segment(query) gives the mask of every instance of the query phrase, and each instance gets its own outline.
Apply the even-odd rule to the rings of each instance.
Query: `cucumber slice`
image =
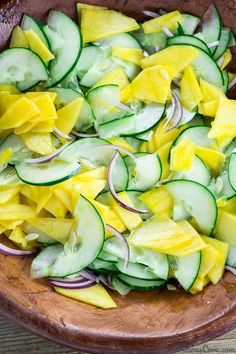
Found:
[[[27,90],[34,86],[40,81],[46,81],[48,78],[47,69],[44,63],[38,55],[29,49],[23,48],[11,48],[4,51],[0,54],[0,70],[1,74],[0,83],[7,84],[12,84],[16,86],[23,91]]]
[[[215,145],[215,140],[211,139],[208,138],[208,134],[210,130],[210,127],[201,125],[199,126],[193,126],[189,127],[182,131],[173,144],[174,146],[178,144],[182,139],[186,138],[193,142],[195,144],[206,148],[210,148],[214,143]]]
[[[125,157],[125,162],[128,168],[129,173],[129,177],[128,190],[146,191],[150,189],[154,188],[155,184],[160,180],[162,171],[162,167],[160,159],[158,155],[156,154],[140,153],[136,153],[137,158],[135,162],[128,156]]]
[[[236,41],[235,36],[232,30],[230,30],[230,36],[229,47],[232,47],[236,45]]]
[[[32,151],[29,150],[20,136],[13,134],[8,135],[3,141],[0,146],[0,153],[9,148],[13,149],[12,150],[12,157],[10,161],[9,162],[10,164],[14,164],[21,161],[25,160],[27,158],[31,158],[33,154]]]
[[[119,280],[117,277],[118,276],[113,275],[112,277],[112,281],[111,286],[112,284],[112,289],[117,291],[119,294],[124,295],[128,294],[129,293],[131,289],[125,285],[121,282]]]
[[[51,268],[55,262],[58,256],[63,250],[63,245],[59,244],[55,244],[47,247],[42,250],[34,259],[31,265],[30,274],[31,279],[36,279],[46,277],[50,275]]]
[[[139,74],[141,70],[140,66],[136,65],[132,63],[119,58],[113,56],[112,58],[113,64],[114,62],[115,67],[119,67],[121,66],[124,70],[129,80],[131,81]]]
[[[229,245],[229,249],[227,258],[226,263],[229,266],[236,268],[236,246],[232,245]]]
[[[37,22],[30,16],[26,14],[24,14],[21,23],[21,27],[23,31],[33,30],[39,37],[41,40],[46,46],[46,47],[50,48],[50,45],[48,39],[46,35]]]
[[[65,88],[69,88],[74,90],[79,93],[83,96],[83,93],[79,85],[78,79],[75,68],[64,80],[60,82],[60,87]]]
[[[203,116],[199,114],[196,114],[193,119],[188,122],[187,124],[190,128],[190,126],[205,125],[205,122]]]
[[[229,77],[228,72],[227,70],[223,70],[222,73],[224,80],[224,84],[223,89],[224,93],[227,93],[229,84]]]
[[[185,35],[180,35],[173,37],[168,38],[167,43],[169,45],[183,44],[184,45],[191,45],[196,47],[202,50],[208,54],[209,55],[211,55],[211,52],[205,42],[198,38],[192,35],[183,34]]]
[[[59,254],[50,271],[50,275],[53,276],[60,277],[70,275],[80,271],[85,268],[95,260],[99,254],[103,246],[105,235],[104,224],[99,214],[93,204],[81,195],[75,210],[75,215],[78,221],[76,228],[74,231],[78,241],[79,238],[79,245],[72,245],[71,249],[69,247]]]
[[[4,170],[0,171],[0,185],[3,186],[10,186],[22,184],[21,180],[18,177],[14,168],[9,166],[7,166]]]
[[[146,132],[135,135],[134,137],[140,141],[144,141],[146,142],[150,141],[153,135],[153,130],[151,129],[147,131]]]
[[[83,46],[81,53],[81,55],[76,66],[76,72],[79,78],[82,79],[82,78],[89,70],[94,64],[94,63],[98,61],[102,55],[102,50],[98,47],[94,45],[88,45],[84,47]]]
[[[142,139],[141,142],[138,138],[134,137],[126,137],[125,139],[131,147],[133,147],[135,151],[138,151],[140,148],[141,143]]]
[[[173,180],[166,183],[165,184],[166,187],[173,196],[175,204],[182,204],[187,212],[194,218],[201,232],[205,235],[211,235],[214,229],[217,220],[218,210],[215,198],[208,188],[197,182],[188,180]]]
[[[108,121],[99,125],[98,130],[99,136],[101,136],[101,138],[110,138],[116,136],[121,136],[129,134],[134,130],[134,126],[135,116],[134,114],[128,114],[119,118]]]
[[[228,171],[229,181],[230,183],[232,188],[236,191],[236,152],[233,152],[230,157],[229,162]]]
[[[142,193],[142,192],[135,190],[127,190],[126,192],[128,196],[131,200],[135,208],[142,210],[147,210],[147,208],[145,204],[140,200],[139,201],[139,197]],[[151,217],[152,215],[151,211],[149,214],[144,214],[139,216],[143,219],[144,220],[145,220]]]
[[[15,167],[18,177],[24,182],[28,184],[42,186],[48,186],[57,184],[62,182],[70,178],[79,173],[81,169],[81,165],[79,163],[75,162],[70,163],[62,160],[58,158],[54,158],[51,162],[39,164],[33,164],[22,162],[16,163]]]
[[[181,25],[185,34],[187,34],[192,35],[197,27],[200,21],[200,18],[196,16],[186,13],[181,14],[181,15],[183,18],[183,23],[182,21]]]
[[[49,14],[48,26],[44,27],[44,31],[48,37],[52,51],[55,57],[50,63],[49,69],[50,71],[50,78],[48,82],[48,87],[54,86],[58,84],[66,78],[73,70],[77,64],[81,53],[82,47],[82,39],[79,27],[76,24],[72,19],[63,13],[55,10],[51,10]]]
[[[94,44],[99,46],[107,48],[108,47],[112,47],[116,46],[130,48],[136,48],[140,49],[141,48],[140,44],[131,34],[127,33],[122,33],[114,35],[105,38],[99,41],[96,41]]]
[[[107,252],[103,249],[100,253],[98,257],[99,260],[110,262],[114,263],[118,261],[119,259],[116,255],[112,255],[112,254]]]
[[[48,89],[49,92],[53,92],[57,93],[57,96],[54,102],[57,110],[64,107],[66,105],[70,103],[79,97],[83,96],[82,95],[76,91],[70,88],[54,87]]]
[[[170,267],[174,275],[174,276],[178,281],[185,291],[189,291],[193,285],[199,273],[200,268],[201,264],[201,252],[197,252],[183,257],[168,256],[170,264]]]
[[[94,260],[94,261],[89,267],[94,270],[100,273],[118,273],[118,271],[114,263],[110,261],[105,261],[98,258]]]
[[[122,260],[117,260],[119,261],[115,263],[115,265],[120,272],[129,276],[130,276],[141,279],[148,280],[156,280],[157,278],[156,274],[153,273],[148,267],[141,264],[129,262],[127,268],[124,267],[124,261]]]
[[[121,282],[132,289],[144,290],[159,289],[164,287],[166,283],[164,280],[146,280],[135,278],[124,274],[120,274],[116,276]]]
[[[217,47],[215,52],[213,56],[214,60],[216,60],[216,61],[224,54],[227,49],[229,45],[230,37],[231,30],[228,28],[223,28],[220,35],[219,44]]]
[[[164,32],[160,32],[154,33],[145,34],[141,28],[138,30],[133,32],[132,34],[140,43],[143,49],[150,55],[156,53],[156,48],[160,49],[160,50],[165,48],[167,43],[167,37]]]
[[[190,180],[195,181],[206,186],[208,186],[211,181],[211,174],[209,169],[203,161],[196,155],[192,166],[190,169],[181,171],[174,173],[173,179],[179,179]]]
[[[37,239],[37,242],[41,243],[52,244],[58,243],[58,241],[57,241],[48,235],[44,233],[43,232],[32,225],[27,223],[24,223],[23,227],[23,231],[27,234],[33,233],[37,233],[39,235]]]
[[[128,135],[131,136],[146,132],[148,131],[156,125],[164,115],[165,111],[165,105],[160,104],[150,103],[151,104],[147,104],[135,115],[134,124],[134,129],[132,133]]]

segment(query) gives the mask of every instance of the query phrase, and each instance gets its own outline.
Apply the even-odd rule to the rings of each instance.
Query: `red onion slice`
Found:
[[[172,92],[171,99],[171,105],[170,109],[169,114],[166,118],[167,118],[167,120],[164,126],[166,127],[172,119],[174,115],[176,108],[176,100],[174,95],[173,94]]]
[[[236,269],[232,267],[226,265],[225,268],[225,269],[229,271],[233,274],[236,275]]]
[[[80,272],[81,276],[87,279],[87,280],[91,280],[96,282],[98,283],[99,281],[97,277],[92,271],[88,269],[85,269]]]
[[[91,287],[97,284],[95,281],[89,280],[83,282],[71,283],[67,283],[53,280],[48,283],[52,286],[61,288],[65,289],[69,289],[73,290],[78,289],[83,289]]]
[[[130,156],[131,159],[135,160],[138,158],[135,155],[128,150],[124,148],[119,146],[120,145],[108,144],[95,144],[94,146],[95,148],[100,147],[110,149],[117,150],[124,153],[129,156]]]
[[[62,138],[71,141],[69,140],[73,140],[74,139],[70,136],[66,134],[65,134],[55,127],[54,129],[54,133],[58,136]]]
[[[171,120],[172,121],[174,121],[171,127],[166,130],[166,132],[168,132],[177,127],[181,120],[183,115],[183,107],[181,102],[179,98],[173,90],[172,93],[172,94],[175,99],[176,103],[176,109],[174,114]],[[177,109],[177,113],[176,115],[176,111]]]
[[[162,25],[161,29],[162,27],[162,30],[166,36],[170,38],[170,37],[174,37],[174,35],[167,27],[163,27]]]
[[[40,157],[39,158],[27,159],[24,160],[25,163],[34,164],[38,164],[45,163],[49,162],[58,156],[65,148],[71,144],[71,142],[69,142],[65,144],[60,148],[54,152],[52,154]]]
[[[124,263],[124,267],[125,271],[127,269],[130,258],[130,249],[126,238],[116,229],[112,226],[108,224],[105,225],[105,226],[108,231],[109,231],[121,241],[123,245],[125,250]]]
[[[16,256],[25,256],[30,255],[34,252],[32,251],[16,250],[6,246],[1,243],[0,244],[0,253],[5,254],[3,255]]]
[[[141,12],[143,13],[143,14],[149,17],[154,18],[159,17],[159,14],[155,12],[146,10],[145,10]]]
[[[88,138],[99,137],[99,134],[98,133],[92,134],[86,134],[73,131],[72,130],[70,134],[74,136],[74,137],[81,138]]]
[[[116,152],[111,161],[109,165],[108,171],[108,175],[107,180],[109,189],[112,196],[119,205],[128,211],[140,214],[149,214],[149,211],[145,210],[141,210],[128,205],[124,202],[122,200],[117,194],[114,188],[112,181],[112,177],[114,166],[115,168],[116,161],[119,155],[118,152]]]

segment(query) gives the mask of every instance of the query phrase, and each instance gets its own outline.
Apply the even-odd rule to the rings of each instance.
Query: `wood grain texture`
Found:
[[[228,273],[217,286],[208,286],[202,293],[195,296],[178,291],[172,292],[165,291],[133,292],[124,297],[112,293],[118,305],[117,309],[106,311],[68,299],[55,293],[44,281],[30,281],[29,276],[29,269],[31,258],[18,259],[0,255],[0,311],[5,315],[36,333],[59,342],[81,350],[93,353],[112,354],[164,353],[169,353],[198,344],[215,337],[230,330],[236,326],[236,277]],[[2,49],[7,43],[12,27],[19,22],[23,12],[27,12],[40,20],[45,20],[49,9],[53,7],[62,10],[72,16],[76,16],[74,4],[77,0],[0,0],[0,45]],[[140,19],[143,8],[152,10],[158,7],[164,7],[169,10],[178,8],[183,11],[191,12],[201,15],[209,4],[210,0],[200,0],[196,1],[188,0],[154,0],[90,1],[86,3],[102,4],[112,8],[121,10],[125,13]],[[236,13],[236,0],[220,1],[215,1],[222,13],[224,23],[236,29],[236,24],[234,20]]]

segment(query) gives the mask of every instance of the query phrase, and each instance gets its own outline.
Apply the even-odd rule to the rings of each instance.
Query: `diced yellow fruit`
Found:
[[[0,84],[0,92],[6,92],[10,94],[20,94],[21,92],[14,86],[10,84]]]
[[[20,47],[21,48],[29,48],[28,40],[27,39],[24,32],[19,25],[15,26],[12,32],[11,37],[10,43],[9,47],[12,48]]]
[[[218,217],[216,225],[215,235],[215,239],[216,238],[222,241],[236,246],[236,232],[235,234],[236,226],[236,215],[233,214],[227,211],[222,210],[218,210]]]
[[[33,102],[29,100],[24,97],[22,97],[14,103],[12,105],[0,118],[0,129],[7,129],[14,128],[18,127],[34,117],[41,112],[39,110],[37,107]]]
[[[47,62],[55,58],[54,56],[36,33],[32,30],[27,30],[29,31],[24,31],[24,33],[27,39],[30,49],[36,53],[41,57],[44,62]]]
[[[4,204],[6,203],[19,192],[20,188],[20,186],[0,186],[0,204]]]
[[[139,227],[132,231],[128,241],[135,246],[147,248],[168,254],[172,254],[171,250],[181,249],[184,245],[188,244],[191,239],[181,227],[167,216],[156,216],[156,215],[146,221]]]
[[[214,120],[212,123],[212,127],[208,135],[208,137],[213,139],[215,138],[219,138],[223,136],[225,137],[225,136],[234,138],[236,135],[236,122],[235,118],[236,112],[236,101],[234,100],[230,100],[226,98],[220,98],[219,102],[219,106]]]
[[[63,203],[54,195],[52,195],[47,201],[44,207],[47,211],[48,211],[54,216],[57,218],[64,218],[67,212],[67,210]]]
[[[101,9],[106,9],[108,8],[103,6],[91,5],[82,3],[78,3],[76,4],[77,8],[78,22],[80,25],[81,19],[81,12],[83,8],[88,8],[96,10]]]
[[[22,226],[16,226],[12,231],[9,237],[9,239],[21,248],[25,250],[29,250],[33,248],[35,244],[34,242],[26,240],[25,238],[25,234],[22,229]]]
[[[14,133],[18,135],[24,134],[29,132],[35,125],[35,123],[33,122],[25,122],[25,123],[18,127],[14,129]]]
[[[72,190],[73,193],[75,198],[75,203],[76,203],[80,194],[84,195],[86,197],[93,199],[95,199],[99,193],[103,190],[106,185],[106,179],[94,179],[84,178],[82,179],[78,174],[78,177],[74,180],[76,181]]]
[[[6,204],[0,205],[0,220],[26,220],[34,218],[36,215],[35,210],[27,205],[17,204],[11,203],[13,204],[8,203]]]
[[[152,153],[154,153],[156,151],[155,138],[153,133],[151,138],[147,143],[147,152]]]
[[[129,85],[129,81],[127,76],[123,69],[124,68],[117,68],[106,75],[100,80],[96,83],[94,87],[110,84],[114,84],[119,86],[120,90],[122,90]]]
[[[114,46],[112,49],[112,56],[114,56],[124,60],[132,63],[139,66],[141,65],[141,61],[144,57],[142,51],[142,49],[136,48],[131,48]]]
[[[219,207],[223,210],[229,212],[233,214],[236,214],[236,197],[234,197],[228,200],[223,200],[220,206],[218,204],[218,208]]]
[[[58,118],[56,122],[56,127],[62,132],[66,134],[69,134],[75,125],[77,121],[79,118],[83,102],[83,98],[79,97],[59,110],[57,112]]]
[[[50,133],[26,133],[21,135],[21,136],[27,147],[30,150],[41,155],[47,155],[53,152],[53,147]]]
[[[162,216],[166,216],[171,217],[173,209],[174,201],[172,196],[164,186],[161,186],[161,187],[148,191],[140,195],[138,199],[139,199],[144,202],[148,209],[152,211],[153,214]]]
[[[135,152],[135,149],[130,145],[128,143],[124,138],[118,137],[113,137],[109,139],[108,140],[111,144],[120,146],[120,147],[124,148],[129,151],[133,153]],[[122,156],[125,156],[126,154],[122,152],[121,151]]]
[[[208,102],[213,101],[217,99],[224,98],[225,96],[223,90],[216,86],[208,82],[201,78],[200,79],[200,87],[202,92],[203,98],[202,102]]]
[[[30,129],[31,132],[40,133],[53,132],[55,124],[55,119],[50,119],[36,124],[31,128]]]
[[[14,230],[17,226],[22,225],[24,221],[22,220],[12,221],[8,220],[6,221],[1,221],[1,226],[5,228],[7,230]]]
[[[32,186],[27,184],[23,184],[21,187],[20,194],[32,201],[36,204],[36,212],[38,213],[42,210],[49,199],[52,195],[52,193],[49,188],[45,187]]]
[[[0,164],[1,166],[5,165],[9,163],[12,157],[13,153],[12,149],[10,148],[7,149],[0,152]]]
[[[143,59],[141,63],[143,68],[147,68],[147,67],[159,65],[163,65],[172,69],[173,76],[175,76],[184,70],[185,67],[192,63],[195,58],[199,55],[199,50],[193,46],[179,45],[173,45]]]
[[[165,144],[157,149],[157,151],[156,151],[161,161],[162,167],[162,172],[161,179],[163,179],[167,178],[170,172],[170,165],[168,161],[169,153],[171,148],[173,144],[173,141],[170,141]]]
[[[112,202],[112,207],[122,222],[126,227],[129,231],[131,231],[140,225],[141,225],[142,221],[141,217],[137,214],[129,211],[120,206],[114,199]],[[129,206],[134,207],[134,206],[127,193],[126,192],[122,192],[117,195],[122,199],[123,203],[124,202],[129,205]]]
[[[55,291],[60,294],[67,297],[80,301],[84,302],[97,307],[105,309],[109,309],[116,308],[116,304],[108,293],[103,287],[101,284],[97,284],[89,288],[74,290],[59,288],[55,287]]]
[[[57,94],[58,93],[52,92],[43,91],[41,92],[27,92],[23,95],[27,98],[30,99],[36,99],[42,96],[50,96],[51,101],[54,102],[56,100]],[[55,114],[56,113],[53,113],[53,117]],[[40,100],[39,103],[40,105]],[[37,101],[36,102],[37,104]],[[47,105],[47,102],[46,103]]]
[[[40,114],[32,120],[36,123],[43,122],[45,122],[52,119],[55,120],[57,119],[57,115],[56,110],[54,104],[54,98],[55,96],[50,93],[44,93],[46,94],[35,95],[34,97],[28,96],[36,105],[40,111]]]
[[[189,139],[185,138],[184,138],[175,146],[171,149],[170,170],[174,171],[178,171],[187,170],[191,168],[193,164],[195,157],[195,146]]]
[[[90,170],[84,171],[85,172],[80,172],[79,176],[81,177],[79,178],[85,179],[83,178],[90,179],[106,179],[107,177],[107,168],[103,166]]]
[[[12,94],[6,91],[1,91],[0,94],[0,113],[1,115],[5,113],[9,108],[21,98],[24,96],[17,94]]]
[[[215,117],[219,104],[219,99],[208,102],[203,102],[199,104],[199,113],[206,116],[211,117]]]
[[[228,48],[225,53],[224,56],[224,60],[221,66],[221,70],[222,70],[230,63],[232,59],[232,55],[230,49]]]
[[[192,67],[189,64],[184,70],[184,72],[182,78],[180,82],[180,98],[182,103],[185,108],[191,111],[196,107],[197,107],[203,98],[203,96],[195,73]]]
[[[199,146],[195,146],[196,150],[196,153],[210,169],[213,175],[218,175],[220,171],[221,167],[225,160],[225,155],[222,153],[218,151],[212,149]]]
[[[207,275],[209,279],[214,285],[218,283],[222,277],[224,272],[224,269],[228,253],[229,245],[226,243],[210,237],[204,236],[202,236],[202,238],[207,245],[211,245],[218,253],[218,257],[217,261],[213,267],[210,270]]]
[[[132,96],[134,98],[140,99],[141,101],[148,102],[165,103],[167,99],[170,88],[170,84],[172,79],[172,70],[168,66],[160,65],[159,65],[144,69],[139,75],[135,77],[133,81],[131,82]]]
[[[74,220],[72,219],[50,218],[37,218],[29,221],[28,223],[34,227],[36,233],[41,231],[41,233],[43,233],[49,236],[59,242],[64,244],[68,239],[72,229],[74,225]]]
[[[133,93],[131,84],[128,85],[124,88],[123,88],[121,92],[121,96],[120,98],[121,102],[125,103],[129,103],[133,98]]]
[[[158,149],[164,145],[169,142],[173,142],[178,136],[186,127],[186,125],[179,128],[175,128],[170,130],[171,131],[166,131],[172,126],[170,125],[166,125],[166,119],[163,119],[158,125],[155,131],[154,130],[155,143],[156,149]]]
[[[163,28],[164,27],[169,29],[170,30],[175,30],[178,26],[179,23],[182,23],[183,19],[182,14],[178,11],[174,11],[155,18],[150,20],[143,23],[142,28],[143,26],[144,33],[148,33],[161,32]]]
[[[139,151],[142,152],[148,152],[147,147],[147,142],[143,142],[140,146]]]
[[[55,188],[53,188],[53,192],[57,198],[58,198],[65,207],[67,209],[68,209],[71,214],[75,213],[74,212],[74,204],[71,192],[63,188],[60,188],[60,186],[55,186]]]
[[[121,13],[116,11],[103,9],[83,8],[81,15],[81,28],[83,40],[84,43],[91,42],[110,36],[116,34],[120,33],[133,31],[139,29],[138,23],[132,18],[126,16]]]

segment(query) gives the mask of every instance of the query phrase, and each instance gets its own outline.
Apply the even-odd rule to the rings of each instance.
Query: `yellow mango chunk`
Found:
[[[24,31],[24,33],[27,39],[30,49],[36,53],[41,57],[44,62],[47,62],[55,58],[48,48],[36,33],[32,30],[27,30],[29,31]]]
[[[23,231],[21,226],[18,226],[14,228],[9,236],[9,239],[22,249],[25,250],[29,250],[33,248],[35,244],[34,242],[26,240],[25,238],[25,234]]]
[[[222,153],[218,151],[212,149],[199,146],[195,146],[196,152],[196,153],[202,160],[210,169],[213,175],[218,175],[220,171],[221,167],[225,160],[225,155]]]
[[[193,164],[195,157],[195,146],[189,139],[185,138],[184,138],[175,146],[171,149],[170,169],[173,171],[178,171],[187,170],[191,168]]]
[[[170,172],[170,165],[168,161],[169,153],[171,148],[173,144],[173,141],[170,141],[168,142],[157,149],[156,153],[157,153],[161,161],[162,167],[162,172],[161,179],[163,179],[167,178]]]
[[[195,58],[199,55],[199,50],[193,46],[179,45],[173,45],[145,58],[141,61],[142,67],[145,68],[158,65],[162,65],[171,68],[173,76],[175,76],[184,70],[185,67],[192,63]]]
[[[199,106],[199,113],[200,113],[207,116],[214,117],[215,117],[219,104],[219,99],[223,97],[224,99],[225,95],[224,92],[218,87],[200,78],[200,87],[203,97],[202,101]]]
[[[0,220],[26,220],[34,218],[36,215],[35,210],[27,205],[17,204],[12,203],[12,204],[9,203],[7,204],[0,205]]]
[[[77,202],[78,198],[80,194],[88,198],[95,199],[99,193],[103,190],[106,185],[106,179],[97,179],[81,178],[77,177],[75,180],[75,183],[72,189],[75,205]]]
[[[21,136],[27,147],[30,150],[41,155],[47,155],[53,152],[53,147],[50,133],[26,133],[21,135]]]
[[[106,179],[107,177],[107,168],[103,166],[90,170],[84,171],[85,172],[80,172],[79,176],[83,179]]]
[[[18,135],[25,134],[23,133],[28,133],[35,125],[35,123],[33,122],[25,122],[25,123],[18,127],[14,129],[14,133]]]
[[[83,98],[80,97],[78,98],[57,111],[57,114],[58,118],[56,122],[56,127],[61,131],[66,134],[69,134],[75,125],[79,117],[81,110],[83,102]]]
[[[172,78],[172,73],[171,69],[167,66],[162,65],[158,65],[150,68],[145,69],[137,76],[134,79],[131,83],[132,97],[139,99],[145,102],[165,103],[168,97],[171,82]]]
[[[139,227],[132,231],[129,240],[130,244],[135,246],[147,248],[160,252],[168,254],[172,254],[171,250],[175,250],[184,247],[184,245],[188,244],[191,239],[181,227],[167,216],[156,216],[156,215],[146,221]]]
[[[81,14],[81,30],[84,43],[91,42],[116,34],[120,33],[133,31],[139,29],[138,23],[132,18],[126,16],[121,13],[112,10],[87,8],[83,8]]]
[[[18,186],[0,186],[0,204],[4,204],[6,203],[19,192],[20,188],[20,186],[16,185]]]
[[[142,28],[143,26],[144,33],[148,33],[161,32],[163,27],[165,27],[169,29],[170,30],[174,30],[178,27],[178,23],[182,23],[183,19],[182,14],[178,11],[174,11],[163,15],[159,17],[157,17],[143,23]]]
[[[67,190],[63,188],[55,188],[57,187],[53,188],[53,192],[54,194],[60,201],[60,202],[65,206],[66,210],[67,208],[72,215],[74,212],[74,204],[72,196],[70,191]]]
[[[129,211],[120,206],[115,200],[112,200],[112,208],[129,231],[131,231],[137,227],[142,223],[142,221],[141,217],[137,214]],[[122,199],[122,201],[128,204],[129,206],[134,207],[134,206],[131,200],[126,192],[122,192],[117,195]]]
[[[130,145],[128,143],[124,138],[118,137],[113,137],[107,140],[111,143],[111,144],[120,146],[120,147],[124,148],[129,151],[133,153],[135,152],[135,149]],[[123,156],[127,155],[125,153],[121,152],[121,155]]]
[[[142,49],[136,48],[131,48],[114,46],[113,48],[112,46],[112,56],[118,57],[119,58],[132,63],[139,66],[141,65],[141,61],[144,57],[142,51]]]
[[[166,125],[166,119],[163,119],[158,125],[155,131],[154,132],[155,145],[156,149],[158,149],[167,143],[176,139],[181,132],[183,130],[187,127],[185,126],[183,126],[179,128],[175,128],[169,131],[166,130],[171,127],[170,123],[169,125]]]
[[[37,218],[29,221],[28,223],[35,228],[35,233],[43,233],[49,236],[59,242],[64,244],[68,239],[72,229],[74,225],[74,220],[72,219],[50,218]]]
[[[118,85],[120,89],[121,90],[122,90],[129,85],[129,81],[127,76],[123,69],[121,68],[117,68],[106,75],[93,86],[95,87],[110,84]]]
[[[23,220],[19,220],[15,221],[8,220],[6,221],[1,221],[1,226],[7,230],[12,230],[16,228],[18,226],[23,224]]]
[[[140,195],[138,199],[139,199],[144,202],[148,209],[152,211],[153,214],[162,216],[166,216],[171,217],[173,209],[174,201],[172,196],[164,186],[160,187],[146,192]]]
[[[33,133],[40,133],[53,132],[55,125],[55,119],[50,119],[36,124],[31,127],[30,130]]]
[[[229,212],[233,214],[236,214],[236,197],[234,197],[228,200],[223,200],[223,203],[219,206],[218,204],[218,208],[219,207],[223,210]]]
[[[17,94],[11,94],[10,92],[6,91],[1,91],[0,94],[0,114],[4,114],[9,108],[21,98],[24,96]]]
[[[218,253],[218,257],[217,261],[213,267],[210,270],[207,275],[209,279],[214,285],[218,283],[222,277],[224,273],[224,269],[228,253],[229,245],[226,243],[207,236],[202,236],[202,238],[206,244],[211,245]]]
[[[24,183],[21,187],[20,191],[21,195],[32,201],[36,204],[36,212],[39,213],[44,207],[50,197],[51,197],[52,193],[49,188],[45,187],[33,186],[25,184]]]
[[[59,288],[55,287],[55,291],[60,294],[67,297],[80,301],[84,302],[97,307],[105,309],[109,309],[116,308],[116,304],[108,293],[103,287],[101,284],[97,284],[89,288],[75,290],[71,290]]]
[[[236,245],[236,232],[235,234],[236,226],[236,215],[235,215],[230,212],[222,210],[219,210],[218,215],[217,224],[216,222],[215,238],[222,241],[232,245]]]
[[[236,122],[235,118],[236,112],[236,101],[234,100],[230,100],[226,98],[220,98],[219,102],[219,106],[214,120],[212,123],[212,127],[210,131],[209,132],[208,137],[212,139],[223,137],[221,136],[234,138],[236,135]]]
[[[191,111],[200,103],[203,98],[203,97],[197,78],[195,73],[192,67],[191,66],[187,66],[184,70],[184,72],[182,78],[180,82],[180,98],[182,103],[185,108]]]
[[[232,59],[232,55],[230,49],[228,48],[224,54],[224,60],[222,64],[221,65],[221,70],[222,70],[230,63]]]
[[[199,113],[206,116],[211,117],[215,117],[219,104],[219,100],[212,100],[214,101],[207,102],[203,102],[199,104]]]
[[[57,95],[57,93],[53,92],[42,91],[44,92],[27,92],[23,95],[27,98],[30,99],[36,99],[43,96],[47,96],[48,98],[48,95],[53,103],[56,99]],[[47,100],[46,103],[47,105]],[[37,101],[36,102],[37,104]],[[50,105],[50,102],[49,103]],[[53,114],[54,116],[54,113]]]
[[[20,47],[21,48],[29,48],[29,46],[27,38],[25,35],[24,31],[22,30],[20,26],[16,25],[18,26],[15,26],[12,32],[11,37],[10,43],[9,47],[12,48]]]
[[[9,148],[5,150],[0,152],[0,166],[2,166],[7,165],[10,161],[12,157],[13,153],[12,149],[10,148]]]
[[[147,152],[152,153],[154,153],[156,150],[155,137],[153,133],[151,138],[147,143]]]
[[[52,195],[47,201],[45,205],[44,204],[44,208],[48,211],[54,216],[57,218],[64,218],[67,212],[67,210],[63,203],[54,195]]]
[[[40,111],[40,114],[32,120],[36,123],[40,122],[44,122],[52,119],[56,121],[57,117],[56,110],[54,104],[54,98],[55,96],[50,93],[46,93],[44,94],[36,95],[32,97],[27,96],[31,98],[32,102],[34,102]]]
[[[121,96],[120,98],[121,102],[125,103],[129,103],[133,98],[133,93],[131,84],[128,85],[124,88],[123,88],[121,92]]]
[[[24,97],[22,97],[16,101],[0,118],[0,129],[5,129],[14,128],[18,127],[34,117],[41,112],[39,110],[38,108],[33,102],[29,100]]]

